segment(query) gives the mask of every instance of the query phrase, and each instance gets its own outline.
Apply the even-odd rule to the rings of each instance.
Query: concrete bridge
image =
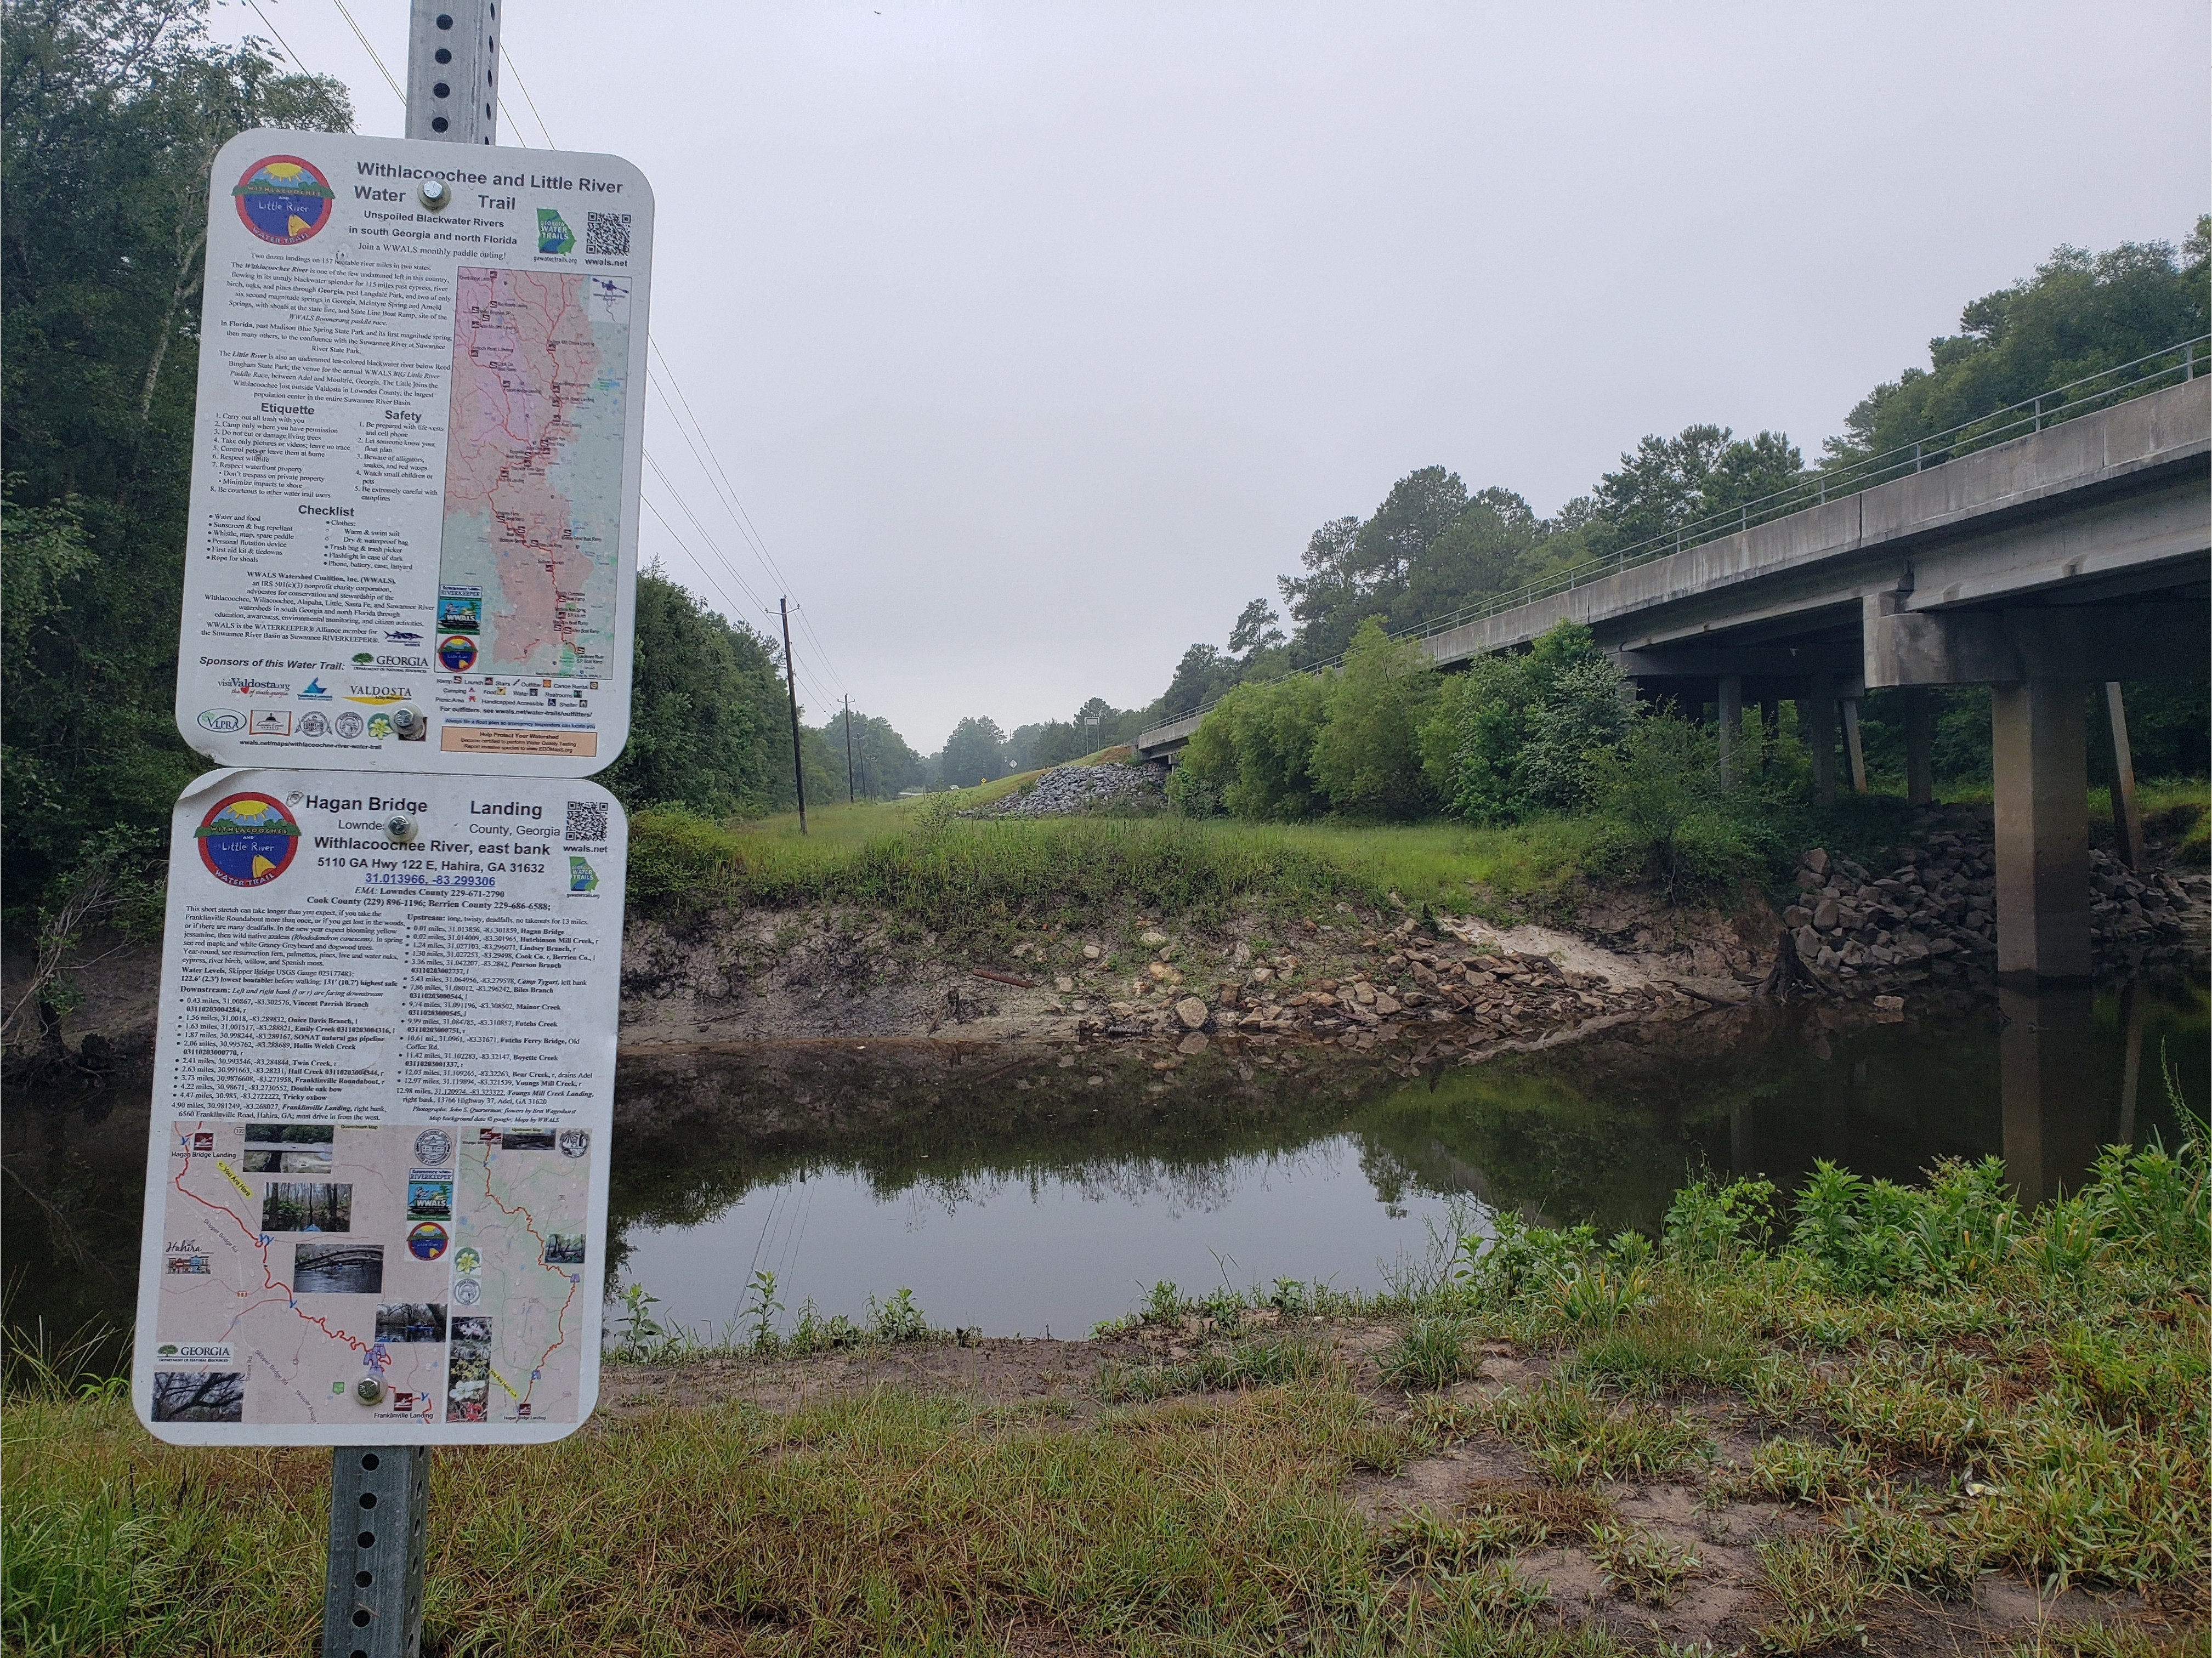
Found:
[[[1853,786],[1864,787],[1856,701],[1868,688],[1907,688],[1908,793],[1917,805],[1931,799],[1932,687],[1988,684],[1993,695],[1999,973],[2056,980],[2090,971],[2084,709],[2090,688],[2102,685],[2123,764],[2127,751],[2118,681],[2207,677],[2212,653],[2212,380],[2195,374],[2179,384],[1713,540],[1577,583],[1428,635],[1420,645],[1440,667],[1522,647],[1564,618],[1586,624],[1644,695],[1718,712],[1725,774],[1743,707],[1796,701],[1824,802],[1833,799],[1839,723]],[[1135,746],[1147,758],[1179,751],[1204,716],[1194,714],[1140,734]],[[2139,817],[2124,850],[2140,855]]]

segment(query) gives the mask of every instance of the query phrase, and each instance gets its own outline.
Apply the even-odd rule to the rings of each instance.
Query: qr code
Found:
[[[630,230],[631,216],[629,213],[588,212],[586,246],[586,254],[610,256],[627,256],[630,251]]]
[[[573,801],[567,802],[567,811],[565,840],[573,842],[604,842],[608,837],[608,805],[603,802]]]

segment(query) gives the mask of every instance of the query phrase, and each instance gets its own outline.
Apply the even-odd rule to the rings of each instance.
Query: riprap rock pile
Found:
[[[1110,807],[1140,810],[1158,808],[1165,804],[1165,766],[1139,763],[1066,764],[1042,772],[1032,784],[988,805],[962,814],[969,817],[1035,817],[1071,814]]]

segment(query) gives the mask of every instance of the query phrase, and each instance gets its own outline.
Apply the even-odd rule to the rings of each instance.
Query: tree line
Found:
[[[1746,439],[1721,423],[1693,423],[1672,436],[1647,434],[1587,492],[1544,519],[1516,492],[1498,485],[1473,489],[1445,465],[1424,466],[1398,479],[1370,515],[1334,518],[1312,531],[1296,571],[1277,578],[1280,609],[1263,595],[1242,607],[1223,645],[1194,642],[1182,657],[1155,708],[1168,718],[1206,704],[1236,688],[1337,659],[1370,618],[1391,635],[1419,627],[1592,559],[1662,537],[1824,475],[1839,476],[1875,457],[2207,331],[2212,216],[2204,216],[2179,248],[2166,241],[2126,242],[2100,254],[2062,246],[2031,276],[1963,307],[1958,333],[1930,340],[1929,366],[1910,367],[1868,392],[1811,464],[1785,433],[1762,430]],[[2141,688],[2149,723],[2180,741],[2151,758],[2154,769],[2197,772],[2203,768],[2202,696],[2194,724],[2174,717],[2172,690]]]

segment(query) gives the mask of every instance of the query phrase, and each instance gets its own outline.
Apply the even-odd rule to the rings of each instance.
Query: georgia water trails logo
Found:
[[[281,246],[295,246],[311,239],[329,222],[335,194],[314,166],[298,157],[281,155],[264,158],[249,167],[233,191],[240,217],[250,232],[262,240]]]
[[[298,852],[300,832],[296,821],[279,801],[256,792],[228,795],[211,808],[195,833],[203,863],[216,878],[234,887],[250,888],[265,885],[283,874]]]

